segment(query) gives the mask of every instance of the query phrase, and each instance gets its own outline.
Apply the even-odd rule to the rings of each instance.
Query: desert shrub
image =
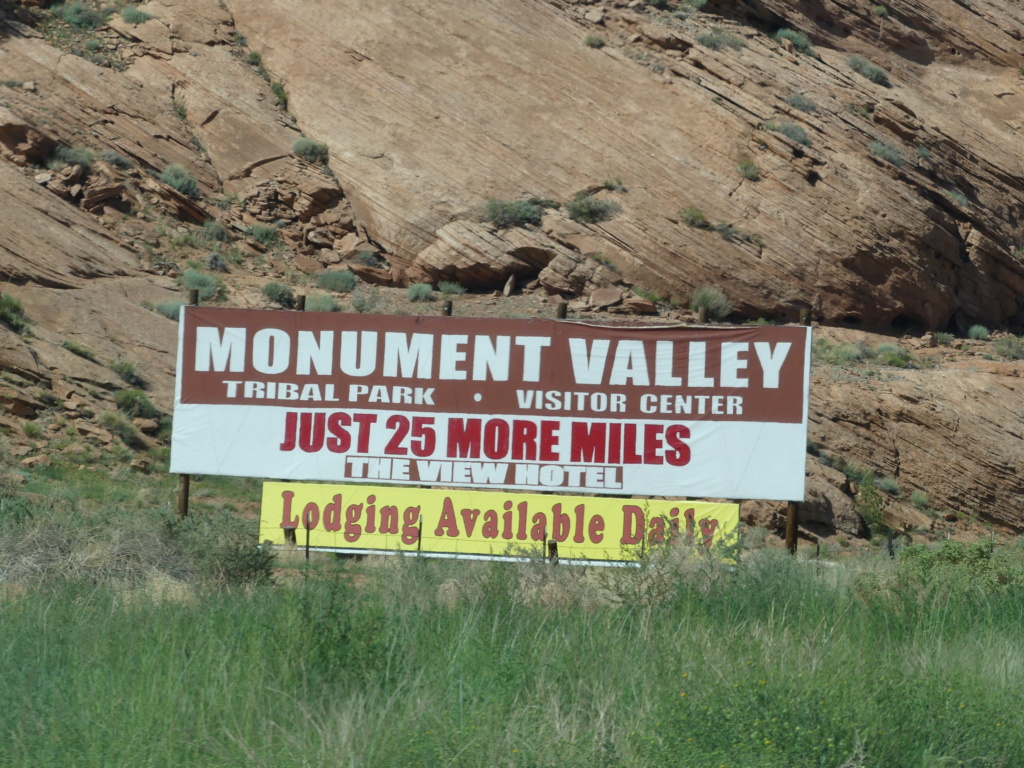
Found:
[[[351,259],[360,264],[372,267],[382,267],[386,262],[376,253],[372,251],[360,251]]]
[[[1007,359],[1014,360],[1024,359],[1024,339],[1011,334],[1000,338],[993,342],[992,348],[995,353]]]
[[[909,351],[893,344],[881,344],[875,350],[877,361],[882,365],[886,365],[894,367],[905,368],[909,366],[911,361],[911,355]]]
[[[724,48],[739,49],[746,47],[745,42],[739,37],[719,27],[713,27],[710,32],[698,35],[696,39],[698,43],[712,50],[720,50]]]
[[[788,40],[798,52],[807,55],[813,54],[813,49],[807,36],[799,31],[783,28],[776,32],[775,37],[777,41]]]
[[[858,55],[853,55],[848,57],[847,62],[850,67],[856,72],[872,82],[885,86],[889,86],[888,74],[881,68],[871,63],[863,57]]]
[[[770,120],[765,125],[766,130],[779,133],[802,145],[807,146],[811,146],[811,141],[808,137],[805,130],[799,125],[790,121],[780,120]]]
[[[275,227],[266,225],[257,224],[250,227],[245,230],[245,234],[257,242],[269,248],[273,247],[278,244],[279,240],[278,231]]]
[[[86,347],[70,340],[64,340],[61,345],[63,348],[78,356],[93,362],[98,362],[96,354]]]
[[[213,298],[219,291],[220,287],[217,280],[214,276],[195,270],[190,269],[183,272],[180,279],[182,287],[186,290],[197,290],[199,293],[199,299],[203,301]]]
[[[114,372],[126,383],[130,386],[142,389],[146,387],[146,381],[138,371],[136,364],[120,356],[118,356],[110,365],[110,369]]]
[[[97,156],[99,160],[122,170],[127,170],[133,167],[132,161],[128,158],[111,149],[104,149],[99,152]]]
[[[895,478],[886,476],[875,479],[875,483],[876,487],[889,494],[897,494],[899,491],[899,486],[898,482]]]
[[[416,283],[409,285],[407,295],[409,300],[413,302],[426,302],[433,301],[434,298],[432,285],[425,283]]]
[[[180,193],[189,197],[194,198],[199,197],[200,191],[197,180],[182,166],[178,164],[170,164],[160,175],[160,181],[175,189]]]
[[[275,105],[284,110],[287,110],[288,104],[288,98],[284,84],[280,82],[274,82],[271,86],[271,90],[275,100]]]
[[[621,178],[616,177],[614,178],[606,178],[602,184],[603,188],[609,191],[622,192],[627,191],[626,187]]]
[[[937,345],[948,346],[953,341],[954,337],[953,333],[941,332],[937,332],[932,335]]]
[[[903,156],[899,149],[880,141],[873,141],[868,145],[868,150],[872,155],[876,156],[897,167],[902,167],[903,163]]]
[[[786,103],[798,110],[810,113],[815,113],[817,110],[816,104],[809,98],[802,94],[797,93],[790,96],[786,99]]]
[[[847,342],[837,344],[827,339],[817,339],[813,347],[813,357],[815,361],[826,364],[841,366],[847,365],[862,360],[865,356],[865,350],[860,346]]]
[[[688,207],[681,210],[679,215],[684,223],[691,227],[698,228],[708,228],[708,222],[700,208],[692,207]]]
[[[122,9],[121,14],[123,21],[129,24],[136,25],[141,24],[153,18],[153,16],[133,6],[127,6]]]
[[[359,313],[375,313],[382,307],[384,298],[378,288],[375,286],[369,288],[365,287],[361,287],[353,292],[351,302],[352,309]]]
[[[883,5],[877,5],[872,8],[872,14],[880,18],[888,18],[889,14],[889,10]]]
[[[58,145],[54,150],[52,158],[49,166],[51,170],[58,170],[67,166],[79,165],[83,168],[86,174],[91,173],[91,166],[95,159],[94,153],[89,149],[81,147],[69,147],[62,145]]]
[[[917,147],[917,154],[920,159],[924,160],[928,160],[932,159],[933,155],[932,151],[926,146],[922,145]]]
[[[176,322],[179,320],[181,307],[185,306],[184,302],[159,302],[154,306],[154,310],[158,313]]]
[[[262,293],[271,301],[286,309],[295,307],[295,297],[291,288],[285,285],[275,282],[270,282],[263,286]]]
[[[205,265],[208,270],[215,272],[227,272],[227,263],[223,256],[218,253],[212,252],[207,255],[205,261]]]
[[[37,439],[42,437],[43,431],[41,425],[36,422],[31,421],[27,421],[22,424],[22,431],[25,436],[31,439]]]
[[[85,49],[90,52],[96,52],[102,47],[102,43],[98,40],[94,39],[91,39],[85,42]]]
[[[438,289],[442,294],[446,296],[463,294],[466,292],[466,288],[457,282],[443,281],[438,282]]]
[[[584,44],[588,47],[598,49],[604,47],[606,43],[601,35],[590,33],[584,39]]]
[[[210,219],[203,223],[203,232],[204,236],[207,240],[221,242],[228,242],[232,239],[226,228],[218,221],[214,219]]]
[[[103,16],[85,4],[78,2],[71,2],[53,8],[53,13],[63,20],[67,24],[80,29],[91,29],[101,26],[105,20]]]
[[[246,63],[251,66],[258,67],[263,67],[262,53],[257,51],[250,51],[246,57]]]
[[[911,494],[910,500],[915,507],[923,511],[928,509],[930,501],[928,495],[924,492],[920,490],[914,490]]]
[[[358,278],[352,271],[347,270],[330,271],[326,271],[319,274],[317,278],[317,284],[321,289],[342,293],[347,293],[353,290],[359,282]]]
[[[967,333],[968,338],[974,340],[988,340],[989,336],[989,330],[984,325],[977,324],[970,327]]]
[[[8,294],[0,293],[0,320],[8,325],[12,330],[19,331],[23,329],[27,326],[27,321],[22,304],[14,297]]]
[[[577,197],[572,201],[566,204],[565,209],[570,219],[582,223],[597,223],[605,221],[621,211],[621,206],[616,202],[584,194]]]
[[[946,540],[936,549],[930,549],[922,544],[915,544],[904,548],[900,551],[898,565],[901,575],[906,579],[920,582],[941,589],[943,593],[988,592],[1024,585],[1024,569],[1018,559],[1009,556],[1004,552],[995,552],[986,541],[965,542]]]
[[[126,389],[115,392],[114,401],[119,411],[132,418],[142,418],[155,419],[161,417],[161,413],[140,389]]]
[[[333,296],[326,294],[308,296],[305,303],[305,310],[312,312],[334,312],[338,311],[339,307]]]
[[[753,181],[757,181],[760,179],[759,168],[755,163],[749,160],[744,160],[739,163],[738,168],[738,172],[741,177],[747,180]]]
[[[492,198],[487,201],[483,220],[494,224],[500,229],[505,229],[524,226],[528,224],[539,226],[541,222],[542,212],[541,206],[523,200],[513,201],[504,201],[497,198]]]
[[[306,137],[302,137],[295,141],[292,147],[292,153],[309,163],[320,165],[327,165],[329,158],[329,150],[326,144],[314,141]]]
[[[943,190],[943,193],[947,198],[952,200],[962,207],[966,208],[970,208],[970,202],[966,195],[956,187],[947,190]]]
[[[720,320],[728,316],[732,311],[732,306],[723,290],[715,286],[703,286],[695,289],[690,298],[689,307],[691,311],[699,311],[703,308],[707,309],[708,318]]]
[[[127,416],[119,411],[105,411],[100,414],[98,421],[100,425],[119,438],[127,445],[132,446],[138,439],[138,433],[135,427]]]

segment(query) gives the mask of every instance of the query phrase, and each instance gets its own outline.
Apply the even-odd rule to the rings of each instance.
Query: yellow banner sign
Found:
[[[604,561],[636,561],[650,547],[675,541],[707,549],[735,541],[739,515],[739,505],[722,503],[544,495],[512,492],[423,490],[418,488],[285,483],[267,483],[263,487],[260,540],[282,545],[290,539],[300,545],[314,549],[336,551],[420,552],[426,554],[514,557],[543,555],[546,541],[557,541],[559,558]]]

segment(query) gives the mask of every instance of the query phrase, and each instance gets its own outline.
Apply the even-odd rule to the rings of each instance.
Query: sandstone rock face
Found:
[[[716,52],[695,43],[695,26],[677,25],[647,6],[602,8],[612,44],[598,50],[581,45],[583,30],[555,5],[535,1],[470,4],[446,0],[387,0],[371,5],[345,0],[326,15],[313,0],[258,0],[228,3],[237,23],[291,90],[290,108],[310,134],[330,145],[332,165],[371,237],[405,263],[431,262],[456,221],[473,221],[486,198],[544,197],[564,200],[609,178],[621,178],[629,191],[615,194],[624,212],[587,230],[630,256],[622,275],[639,284],[683,301],[698,284],[722,284],[741,314],[794,318],[804,306],[822,321],[937,328],[1024,323],[1024,266],[1010,256],[1024,202],[1018,153],[1024,97],[1011,29],[1020,29],[1021,9],[983,1],[978,19],[951,0],[916,2],[906,16],[879,24],[869,11],[827,2],[825,18],[837,28],[817,27],[782,0],[750,2],[751,19],[808,29],[821,59],[789,53],[757,26],[740,27],[748,47]],[[845,59],[851,47],[889,69],[892,86],[885,89],[852,72]],[[677,212],[686,205],[700,207],[710,223],[733,226],[730,237],[684,225]],[[619,45],[643,40],[652,23],[670,24],[671,35],[649,35],[654,47],[631,57]],[[807,132],[809,147],[764,128],[770,120],[794,122]],[[868,152],[873,141],[894,146],[904,158],[899,167]],[[756,163],[761,180],[745,181],[735,169],[742,159]],[[785,102],[794,93],[806,94],[817,111],[803,112]],[[845,52],[828,48],[849,33]]]

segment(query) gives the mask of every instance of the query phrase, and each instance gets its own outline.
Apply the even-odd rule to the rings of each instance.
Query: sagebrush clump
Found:
[[[784,28],[776,31],[775,38],[779,41],[788,40],[798,52],[807,55],[813,55],[813,49],[807,36],[799,31]]]
[[[358,278],[354,273],[347,269],[343,270],[338,270],[322,272],[317,277],[317,284],[320,288],[338,293],[347,293],[353,290],[359,282]]]
[[[282,284],[275,282],[270,282],[263,286],[262,293],[271,301],[289,310],[295,306],[295,295],[291,288]]]
[[[848,57],[847,62],[850,67],[856,72],[872,82],[888,87],[890,85],[888,75],[884,70],[873,64],[863,57],[858,55],[853,55]]]
[[[426,283],[418,283],[409,285],[407,294],[410,301],[415,302],[424,302],[433,301],[434,297],[433,289],[431,285]]]
[[[565,209],[570,219],[582,223],[599,223],[609,219],[621,210],[621,206],[614,201],[608,200],[585,194],[579,196],[565,205]]]
[[[810,146],[811,142],[805,130],[799,125],[790,121],[780,120],[769,120],[764,126],[766,130],[779,133],[800,144],[806,146]]]
[[[292,148],[292,153],[309,163],[319,165],[327,165],[329,158],[329,149],[325,143],[317,142],[305,137],[297,139]]]
[[[903,163],[903,156],[899,149],[880,141],[872,141],[868,147],[870,153],[888,162],[897,167],[902,167]]]
[[[722,289],[715,286],[703,286],[697,288],[690,297],[689,310],[697,312],[705,308],[710,319],[722,320],[732,312],[732,306],[725,293]]]
[[[182,166],[178,164],[170,164],[160,175],[160,180],[180,193],[191,198],[198,198],[200,195],[200,189],[197,180]]]
[[[485,221],[492,223],[500,229],[506,229],[514,227],[522,227],[526,225],[540,226],[543,211],[540,206],[525,200],[511,201],[506,201],[495,198],[491,198],[486,205],[484,216]]]

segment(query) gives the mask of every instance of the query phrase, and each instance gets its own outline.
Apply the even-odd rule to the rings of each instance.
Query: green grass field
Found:
[[[775,550],[745,551],[735,567],[675,552],[632,570],[388,558],[338,561],[323,557],[307,569],[299,559],[267,584],[268,562],[252,554],[256,525],[198,498],[191,521],[175,522],[170,482],[115,473],[114,483],[97,483],[95,474],[48,471],[31,477],[28,489],[50,488],[50,502],[18,507],[9,495],[0,516],[0,700],[4,701],[0,766],[29,767],[316,766],[602,767],[856,768],[860,767],[1024,766],[1024,583],[1021,546],[945,545],[936,551],[907,550],[895,561],[874,553],[839,563],[799,561]],[[253,495],[257,487],[249,481],[217,481],[211,498]]]

